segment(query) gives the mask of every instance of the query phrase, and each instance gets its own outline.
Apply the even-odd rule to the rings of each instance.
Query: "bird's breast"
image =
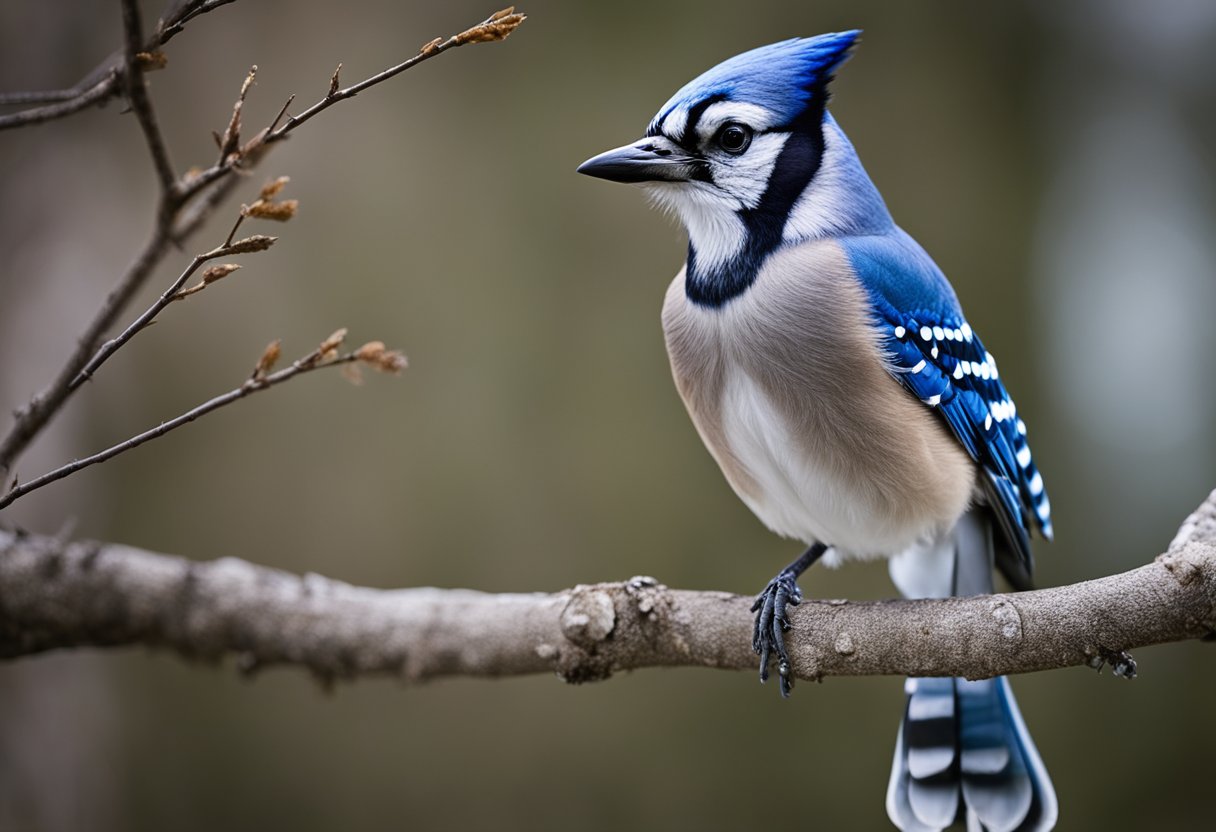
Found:
[[[838,244],[822,240],[772,254],[748,291],[720,308],[699,307],[686,299],[683,273],[670,286],[664,306],[663,323],[675,382],[701,437],[739,497],[774,532],[808,542],[822,541],[844,556],[892,555],[952,527],[971,499],[975,473],[971,461],[931,411],[904,391],[884,366],[865,296]]]

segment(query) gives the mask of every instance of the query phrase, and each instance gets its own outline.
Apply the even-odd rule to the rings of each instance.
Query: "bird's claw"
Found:
[[[760,657],[760,682],[768,681],[770,659],[776,655],[782,697],[789,697],[793,686],[793,677],[790,658],[785,645],[784,634],[792,628],[787,607],[801,604],[802,594],[793,575],[783,572],[773,579],[757,597],[751,608],[752,613],[756,613],[753,635],[753,649]]]

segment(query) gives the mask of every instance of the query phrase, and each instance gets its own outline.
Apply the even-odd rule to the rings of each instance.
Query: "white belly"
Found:
[[[726,369],[722,397],[721,417],[725,438],[731,450],[753,480],[747,492],[736,488],[738,495],[767,527],[781,535],[806,542],[821,541],[833,547],[824,560],[831,566],[846,558],[889,556],[915,545],[927,532],[923,520],[894,516],[884,509],[875,491],[855,475],[861,472],[839,471],[835,466],[805,450],[808,444],[796,438],[785,416],[776,408],[759,385],[737,364]]]

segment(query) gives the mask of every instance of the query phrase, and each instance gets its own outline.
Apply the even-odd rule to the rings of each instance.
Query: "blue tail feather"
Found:
[[[961,678],[917,678],[907,679],[905,715],[899,731],[887,799],[888,814],[895,825],[905,832],[938,832],[958,822],[977,832],[1047,832],[1057,823],[1058,807],[1052,783],[1023,721],[1006,678],[1000,677],[972,682]],[[954,531],[955,555],[952,574],[940,577],[940,596],[976,594],[992,591],[993,539],[990,517],[978,510],[965,517]]]

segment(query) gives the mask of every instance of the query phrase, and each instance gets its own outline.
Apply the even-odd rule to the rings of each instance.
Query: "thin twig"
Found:
[[[194,0],[182,4],[176,12],[171,23],[162,22],[158,32],[162,45],[183,30],[185,24],[194,18],[236,1],[234,0]]]
[[[206,262],[230,255],[264,250],[272,245],[277,238],[260,235],[233,243],[231,235],[224,245],[195,256],[190,263],[160,296],[120,334],[104,343],[71,382],[69,390],[73,390],[92,378],[97,369],[136,334],[146,328],[164,308],[176,300],[187,280]]]
[[[0,94],[0,105],[55,103],[51,106],[41,106],[0,116],[0,129],[17,128],[63,117],[84,109],[92,104],[106,101],[121,94],[123,87],[121,80],[127,49],[112,53],[74,86],[66,89],[45,91],[19,91]],[[142,45],[139,52],[151,52],[166,44],[171,38],[182,30],[185,22],[235,0],[184,0],[169,10],[158,23],[157,29]]]
[[[470,43],[491,42],[505,39],[526,19],[526,15],[514,12],[513,6],[500,11],[473,27],[439,42],[433,41],[423,46],[416,56],[343,89],[336,89],[338,78],[338,69],[332,76],[330,90],[326,96],[298,115],[292,116],[280,127],[266,136],[266,142],[271,143],[282,139],[297,127],[334,104],[355,95],[450,49]]]
[[[446,39],[437,38],[424,45],[415,56],[343,89],[333,89],[339,71],[334,72],[326,95],[299,114],[290,116],[281,126],[275,127],[256,137],[247,144],[239,155],[230,154],[211,167],[200,172],[184,185],[184,198],[231,174],[235,168],[242,166],[244,153],[271,145],[284,139],[299,126],[335,104],[358,94],[448,50],[470,43],[494,42],[505,39],[526,19],[526,15],[514,12],[512,6],[495,13],[475,26]]]
[[[97,82],[81,91],[70,90],[41,93],[14,93],[9,96],[18,97],[24,95],[35,97],[41,96],[45,100],[55,100],[59,102],[36,107],[9,114],[0,115],[0,130],[21,127],[51,120],[66,116],[113,97],[119,86],[118,82],[119,74],[117,70],[111,70]]]
[[[305,118],[279,125],[288,103],[266,130],[224,161],[200,173],[182,177],[171,192],[164,193],[152,236],[139,256],[123,276],[77,341],[74,351],[48,387],[33,397],[17,414],[13,425],[0,442],[0,481],[9,480],[18,457],[63,406],[75,388],[73,382],[102,344],[103,338],[174,243],[179,243],[200,227],[234,187],[233,172],[239,166],[246,171],[257,164],[268,148],[268,141],[282,139],[299,124],[341,99],[363,90],[446,50],[465,44],[505,38],[525,17],[504,9],[486,21],[444,41],[431,41],[413,58],[334,95],[333,101],[329,95],[305,112]],[[179,5],[158,30],[152,49],[174,35],[173,23],[189,20],[194,9],[200,14],[226,4],[196,0]]]
[[[339,356],[337,350],[345,331],[340,330],[307,355],[297,360],[287,367],[274,373],[268,373],[268,360],[264,357],[248,380],[235,389],[207,401],[179,416],[91,456],[74,461],[28,482],[17,485],[0,498],[0,510],[29,493],[95,464],[100,463],[167,433],[224,406],[287,381],[298,375],[326,367],[345,365],[360,361],[388,371],[398,370],[404,366],[404,358],[398,353],[389,353],[381,348],[373,360],[365,347]]]
[[[126,42],[124,57],[124,74],[127,94],[143,133],[163,192],[167,193],[173,191],[177,179],[147,90],[147,86],[139,56],[143,43],[142,25],[138,0],[122,0],[122,13]]]

